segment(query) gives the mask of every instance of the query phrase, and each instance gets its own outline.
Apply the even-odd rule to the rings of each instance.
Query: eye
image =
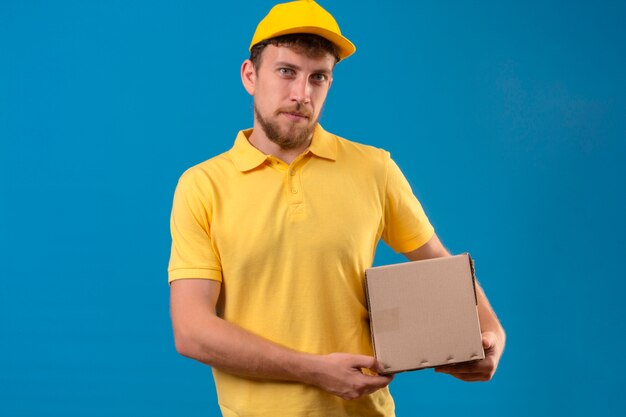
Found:
[[[328,80],[328,76],[326,74],[322,73],[316,73],[311,76],[313,82],[319,83],[323,83],[327,81]]]
[[[282,68],[278,68],[278,71],[281,76],[288,77],[295,75],[295,71],[293,69],[284,67],[280,67]]]

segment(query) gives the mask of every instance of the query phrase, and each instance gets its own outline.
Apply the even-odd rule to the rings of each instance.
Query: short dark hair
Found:
[[[250,61],[253,63],[254,67],[258,69],[262,61],[261,57],[263,51],[267,45],[282,46],[292,47],[310,57],[320,57],[327,53],[335,57],[335,64],[339,61],[338,48],[331,42],[325,38],[317,35],[305,33],[298,33],[279,36],[261,41],[252,47],[250,53]]]

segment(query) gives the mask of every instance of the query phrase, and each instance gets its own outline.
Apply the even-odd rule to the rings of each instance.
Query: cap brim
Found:
[[[306,33],[318,35],[328,40],[338,47],[338,51],[339,59],[344,59],[353,54],[357,50],[354,44],[346,38],[323,28],[317,27],[309,26],[307,27],[303,27],[291,28],[277,32],[265,39],[269,39],[284,35],[300,33]],[[250,48],[251,50],[254,45],[251,45]]]

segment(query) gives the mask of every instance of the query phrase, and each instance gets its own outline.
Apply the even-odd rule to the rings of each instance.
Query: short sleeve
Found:
[[[434,228],[430,223],[420,203],[415,196],[407,180],[395,162],[389,157],[385,193],[384,228],[382,238],[395,252],[408,252],[418,248],[430,240],[434,233]]]
[[[178,279],[193,278],[208,279],[222,281],[221,265],[211,240],[210,227],[211,214],[209,209],[210,205],[210,192],[200,187],[200,183],[193,174],[188,171],[179,180],[174,196],[170,222],[172,242],[168,273],[168,283]]]

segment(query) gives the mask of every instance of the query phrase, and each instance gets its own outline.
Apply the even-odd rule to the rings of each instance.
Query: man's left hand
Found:
[[[485,354],[485,358],[481,360],[471,362],[435,367],[435,372],[445,373],[461,380],[469,382],[486,381],[491,380],[496,370],[504,348],[502,340],[497,337],[495,332],[487,331],[482,334],[482,342]]]

